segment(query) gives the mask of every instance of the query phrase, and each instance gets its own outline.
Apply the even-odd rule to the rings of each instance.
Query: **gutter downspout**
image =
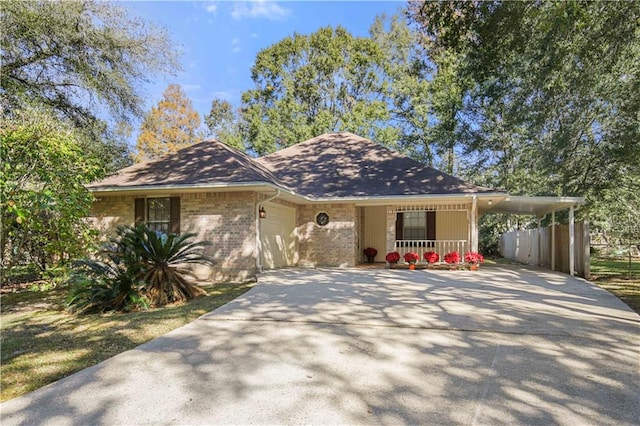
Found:
[[[260,238],[261,234],[261,230],[259,213],[260,205],[268,202],[280,196],[281,192],[280,189],[276,189],[276,194],[264,200],[258,200],[255,205],[256,237],[256,269],[257,273],[263,272],[263,266],[261,263],[261,240]]]

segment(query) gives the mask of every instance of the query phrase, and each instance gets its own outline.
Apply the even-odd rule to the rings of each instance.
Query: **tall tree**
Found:
[[[243,94],[243,118],[246,122],[249,148],[259,154],[265,154],[325,132],[336,131],[351,131],[371,138],[379,142],[391,145],[397,140],[398,132],[386,123],[389,118],[387,103],[384,97],[385,81],[381,76],[384,56],[379,46],[372,39],[353,36],[342,27],[325,27],[309,35],[294,34],[259,52],[252,70],[252,78],[256,87]]]
[[[389,124],[398,131],[397,149],[432,166],[436,165],[437,160],[432,138],[430,138],[431,121],[430,116],[431,102],[429,94],[429,80],[434,68],[426,59],[419,44],[417,32],[410,28],[406,19],[399,15],[388,16],[382,15],[376,18],[369,31],[372,39],[378,46],[384,56],[382,77],[386,82],[384,97],[388,105],[390,116]]]
[[[241,114],[234,110],[233,106],[228,101],[216,98],[212,102],[210,112],[203,118],[208,129],[208,135],[212,135],[218,140],[228,145],[241,150],[245,149],[241,125]]]
[[[100,107],[106,108],[114,118],[124,121],[142,114],[141,105],[140,82],[148,82],[156,72],[170,72],[178,67],[173,48],[165,32],[142,20],[129,18],[124,9],[113,4],[88,0],[79,2],[22,1],[11,0],[2,2],[1,19],[3,30],[0,34],[2,46],[2,71],[0,81],[3,109],[14,109],[25,104],[39,104],[50,108],[82,127],[98,119],[96,112]]]
[[[194,109],[191,101],[186,95],[180,86],[172,83],[163,93],[163,97],[156,107],[152,107],[148,114],[144,117],[137,143],[137,161],[143,161],[156,158],[168,153],[175,152],[180,149],[199,142],[204,136],[201,126],[200,114]]]
[[[124,9],[113,3],[89,0],[81,1],[30,1],[8,0],[3,2],[0,11],[0,35],[2,71],[0,75],[0,110],[4,118],[20,108],[43,107],[53,112],[58,118],[69,121],[80,132],[78,141],[85,152],[94,154],[103,161],[103,167],[113,170],[123,165],[129,157],[128,147],[119,137],[117,129],[108,123],[128,123],[132,118],[142,116],[143,97],[141,91],[142,85],[159,73],[171,73],[179,68],[176,51],[165,32],[144,20],[129,17]]]
[[[464,92],[464,109],[475,137],[466,147],[484,165],[500,171],[501,182],[506,189],[529,194],[584,195],[592,202],[637,174],[640,161],[639,126],[640,96],[639,83],[640,55],[638,23],[640,16],[640,3],[583,2],[567,1],[529,2],[412,2],[408,13],[419,26],[427,44],[463,55],[463,63],[458,72],[474,83]],[[514,179],[508,170],[521,169],[520,178]]]

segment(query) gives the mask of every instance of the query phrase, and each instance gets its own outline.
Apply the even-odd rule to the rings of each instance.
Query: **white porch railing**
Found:
[[[395,250],[400,254],[401,258],[400,262],[404,262],[403,257],[406,252],[416,252],[420,258],[419,263],[424,263],[424,253],[431,251],[438,253],[441,262],[444,262],[444,255],[450,252],[457,251],[463,260],[468,248],[468,240],[396,240],[395,245]]]

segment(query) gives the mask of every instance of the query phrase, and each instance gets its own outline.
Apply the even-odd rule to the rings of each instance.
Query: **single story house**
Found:
[[[470,184],[354,134],[342,132],[325,134],[259,158],[255,158],[215,140],[206,141],[154,160],[133,165],[87,187],[96,197],[92,213],[92,221],[106,236],[118,226],[142,223],[165,232],[193,232],[199,239],[211,242],[210,254],[217,262],[215,268],[197,271],[211,280],[244,280],[261,270],[288,267],[349,267],[364,260],[363,249],[371,247],[379,251],[375,261],[384,261],[386,253],[416,251],[421,255],[426,251],[436,251],[441,255],[454,250],[464,253],[478,250],[478,217],[511,198],[508,193]]]

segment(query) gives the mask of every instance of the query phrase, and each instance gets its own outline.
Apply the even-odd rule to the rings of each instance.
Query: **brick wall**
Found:
[[[256,250],[255,229],[255,208],[256,194],[252,192],[233,192],[215,193],[211,192],[186,194],[174,193],[163,194],[162,196],[179,196],[181,200],[180,231],[195,233],[196,239],[213,243],[207,249],[207,254],[214,258],[217,263],[213,268],[198,267],[194,271],[200,279],[218,281],[241,281],[252,277],[256,274],[255,261]],[[134,225],[134,196],[109,196],[100,198],[94,203],[90,220],[105,238],[113,233],[116,227],[123,225]]]
[[[357,242],[357,231],[356,208],[354,204],[323,204],[317,205],[299,206],[297,221],[296,235],[298,239],[300,266],[307,267],[325,266],[340,267],[354,266],[356,262]],[[323,211],[330,216],[330,222],[324,227],[318,226],[315,221],[316,214]]]

